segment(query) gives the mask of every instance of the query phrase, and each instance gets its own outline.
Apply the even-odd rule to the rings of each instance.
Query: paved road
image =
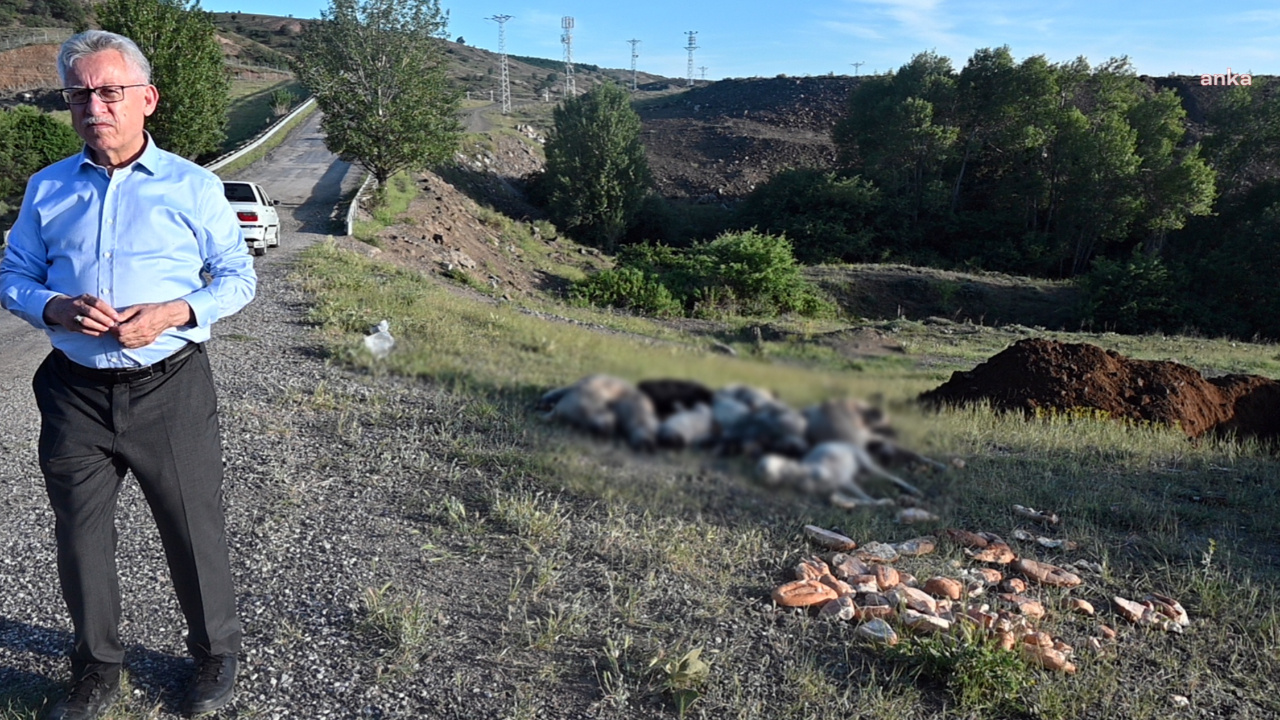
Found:
[[[261,183],[273,197],[280,201],[281,232],[281,248],[270,249],[265,257],[255,259],[257,263],[278,263],[285,257],[327,235],[344,233],[338,206],[342,198],[352,193],[362,179],[358,169],[340,160],[325,148],[320,130],[321,113],[315,112],[301,125],[293,130],[283,143],[258,162],[234,175],[234,179],[252,180]],[[18,386],[27,386],[37,366],[50,349],[44,334],[7,312],[0,311],[0,396],[30,398],[30,391],[8,394]]]

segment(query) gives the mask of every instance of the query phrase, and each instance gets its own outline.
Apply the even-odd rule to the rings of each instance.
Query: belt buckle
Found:
[[[136,382],[151,379],[156,373],[154,364],[136,370],[128,374],[124,380],[126,382]]]

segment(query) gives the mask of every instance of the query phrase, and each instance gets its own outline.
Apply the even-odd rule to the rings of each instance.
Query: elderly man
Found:
[[[31,178],[0,269],[0,304],[47,334],[54,349],[35,373],[33,388],[42,419],[37,453],[55,520],[58,575],[74,628],[71,690],[48,717],[64,720],[99,717],[117,698],[124,651],[117,627],[121,611],[115,560],[114,510],[119,489],[129,469],[140,485],[159,530],[178,600],[189,627],[186,642],[198,665],[183,707],[189,713],[209,712],[231,701],[241,637],[228,558],[222,504],[222,461],[214,384],[204,347],[212,323],[239,310],[253,298],[257,280],[237,222],[216,175],[157,147],[143,126],[161,98],[150,80],[150,63],[130,39],[111,33],[89,30],[67,40],[57,61],[74,127],[86,144],[82,152],[45,168]]]

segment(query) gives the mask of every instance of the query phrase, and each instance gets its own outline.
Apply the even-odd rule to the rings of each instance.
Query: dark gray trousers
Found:
[[[117,534],[114,517],[119,489],[127,470],[132,470],[149,505],[160,534],[179,603],[188,625],[187,646],[194,656],[233,654],[240,650],[241,632],[236,613],[225,533],[222,490],[223,472],[215,390],[207,356],[202,348],[155,377],[128,383],[111,383],[74,374],[70,361],[56,351],[46,358],[33,377],[33,389],[43,419],[37,452],[56,522],[57,562],[63,595],[73,621],[75,636],[71,659],[74,673],[98,667],[118,668],[125,656],[118,630],[121,608],[115,557]]]

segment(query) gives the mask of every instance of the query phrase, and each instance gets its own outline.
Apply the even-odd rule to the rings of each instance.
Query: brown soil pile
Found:
[[[1191,367],[1172,362],[1135,360],[1089,344],[1069,344],[1040,338],[1021,341],[968,372],[956,372],[947,383],[920,396],[922,402],[932,405],[957,405],[986,401],[996,408],[1033,414],[1039,410],[1064,411],[1079,409],[1095,409],[1117,419],[1177,425],[1192,439],[1209,433],[1238,435],[1272,441],[1280,437],[1280,383],[1255,375],[1234,375],[1207,379]]]

